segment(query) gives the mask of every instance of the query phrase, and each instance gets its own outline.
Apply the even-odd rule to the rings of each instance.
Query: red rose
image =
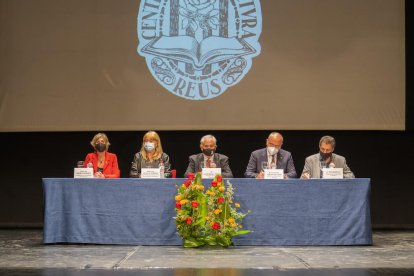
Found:
[[[214,187],[217,187],[217,181],[213,181],[212,183],[211,181],[211,185]]]
[[[188,176],[188,178],[191,182],[195,177],[193,173],[189,173]]]
[[[220,228],[220,223],[216,222],[215,222],[212,227],[214,230],[219,230]]]
[[[179,209],[183,206],[179,203],[181,202],[176,202],[175,206],[178,210]]]
[[[199,205],[200,204],[196,201],[192,201],[192,207],[197,208]]]
[[[217,176],[217,182],[222,182],[222,176]]]
[[[217,202],[220,204],[224,202],[224,198],[221,197],[217,199]]]
[[[189,216],[186,220],[186,224],[188,225],[192,223],[192,218],[190,217]]]
[[[185,186],[188,187],[191,185],[191,181],[190,180],[186,180],[184,183]]]

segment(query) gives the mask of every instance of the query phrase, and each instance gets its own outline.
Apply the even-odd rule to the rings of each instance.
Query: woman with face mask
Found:
[[[103,133],[99,133],[95,135],[90,143],[95,151],[92,153],[87,154],[83,166],[86,167],[92,167],[94,170],[94,176],[98,178],[120,178],[120,170],[119,170],[117,157],[114,153],[109,153],[108,150],[110,144],[107,136]]]
[[[134,158],[131,165],[130,177],[139,178],[141,177],[141,168],[158,168],[161,162],[164,166],[164,178],[171,178],[171,166],[169,156],[165,153],[163,151],[159,135],[154,131],[149,131],[144,135],[143,140],[140,151],[134,155]]]

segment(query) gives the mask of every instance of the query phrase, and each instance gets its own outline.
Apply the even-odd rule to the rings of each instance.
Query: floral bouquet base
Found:
[[[178,232],[182,238],[184,247],[199,247],[205,245],[227,247],[233,245],[232,237],[249,233],[249,230],[243,230],[242,221],[246,214],[237,211],[236,208],[240,208],[240,204],[233,202],[234,189],[229,181],[224,185],[222,177],[218,174],[211,183],[211,187],[204,192],[205,188],[202,183],[201,174],[194,175],[190,174],[187,179],[182,185],[178,187],[178,195],[175,197],[176,203],[175,207],[177,215],[175,221]]]

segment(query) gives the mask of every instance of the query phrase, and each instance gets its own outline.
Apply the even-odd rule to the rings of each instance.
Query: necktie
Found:
[[[276,168],[276,164],[275,155],[272,155],[272,158],[270,167],[271,169],[275,169]]]
[[[209,168],[211,167],[211,159],[209,158],[207,158],[206,163],[206,167]]]

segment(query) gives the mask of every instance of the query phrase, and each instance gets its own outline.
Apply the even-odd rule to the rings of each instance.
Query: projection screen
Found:
[[[280,130],[403,130],[405,126],[405,55],[404,0],[199,0],[104,0],[0,0],[0,131],[72,131],[95,130]]]

